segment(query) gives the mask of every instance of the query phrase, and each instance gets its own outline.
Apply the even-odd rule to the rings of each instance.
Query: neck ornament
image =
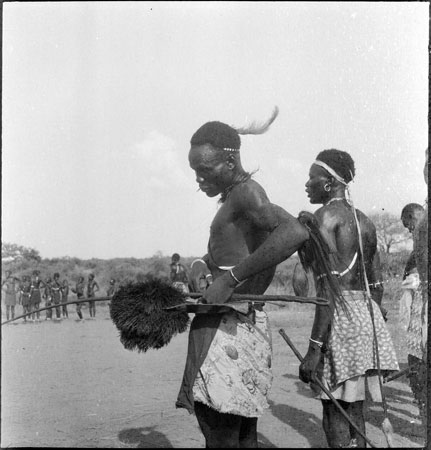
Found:
[[[344,197],[334,197],[324,204],[324,206],[326,206],[336,201],[342,201],[347,199]]]
[[[219,202],[221,203],[225,202],[234,187],[249,180],[251,178],[251,174],[249,173],[245,173],[241,175],[234,181],[234,182],[225,189],[221,195]]]

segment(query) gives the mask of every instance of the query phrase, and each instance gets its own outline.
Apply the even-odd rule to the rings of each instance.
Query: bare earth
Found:
[[[65,447],[172,448],[205,447],[196,419],[185,410],[174,408],[182,377],[187,347],[187,332],[175,337],[167,347],[142,354],[125,350],[119,340],[118,332],[109,317],[109,307],[98,305],[96,320],[76,321],[75,309],[70,307],[70,318],[59,323],[48,321],[24,324],[21,320],[2,326],[1,416],[1,447]],[[258,422],[259,444],[261,448],[326,448],[326,442],[321,425],[321,403],[312,397],[310,389],[298,379],[298,361],[277,331],[282,327],[304,355],[312,321],[312,306],[295,304],[294,308],[274,309],[269,312],[273,329],[273,358],[274,380],[269,399],[270,407]],[[384,386],[389,406],[389,418],[395,432],[394,439],[395,447],[423,447],[425,443],[425,427],[421,421],[406,378],[402,377]],[[367,414],[367,435],[376,447],[387,447],[381,426],[384,417],[381,404],[371,404]],[[391,333],[399,333],[396,322],[396,307],[389,314]],[[406,367],[406,351],[401,345],[396,345],[401,368]],[[84,316],[88,318],[88,311],[84,309]]]

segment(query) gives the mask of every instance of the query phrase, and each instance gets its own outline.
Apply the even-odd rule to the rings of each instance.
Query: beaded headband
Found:
[[[223,148],[223,150],[230,152],[239,152],[239,149],[229,148]]]
[[[323,162],[319,160],[315,160],[314,163],[314,164],[319,166],[323,168],[329,172],[335,179],[341,183],[346,186],[348,185],[343,178],[334,171],[330,166]]]

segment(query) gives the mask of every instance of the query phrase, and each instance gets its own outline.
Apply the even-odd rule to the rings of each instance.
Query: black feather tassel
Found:
[[[140,352],[145,352],[150,349],[159,349],[168,344],[174,335],[186,331],[189,323],[188,313],[183,311],[167,311],[163,308],[184,303],[186,298],[184,294],[169,284],[159,279],[152,279],[145,282],[130,282],[119,289],[113,297],[110,303],[110,316],[120,333],[120,341],[127,350],[136,350]]]

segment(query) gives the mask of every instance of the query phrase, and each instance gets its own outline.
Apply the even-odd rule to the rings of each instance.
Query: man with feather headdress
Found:
[[[270,202],[263,187],[253,179],[251,174],[243,169],[240,158],[241,134],[263,134],[279,114],[276,107],[269,120],[263,124],[253,124],[246,128],[238,129],[217,121],[207,122],[192,135],[188,162],[195,173],[200,190],[210,197],[220,196],[220,206],[211,224],[207,254],[202,258],[210,270],[214,280],[203,294],[202,303],[222,304],[230,298],[233,292],[245,294],[263,294],[271,282],[278,264],[293,254],[308,238],[308,231],[301,223],[282,208]],[[234,309],[228,313],[197,313],[190,328],[188,354],[183,379],[176,405],[195,413],[208,448],[239,447],[257,447],[257,420],[268,406],[267,397],[272,382],[271,359],[271,340],[267,316],[262,307],[248,303],[246,310]]]

